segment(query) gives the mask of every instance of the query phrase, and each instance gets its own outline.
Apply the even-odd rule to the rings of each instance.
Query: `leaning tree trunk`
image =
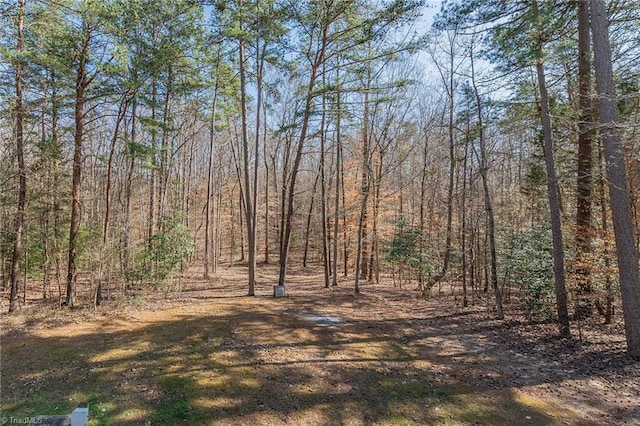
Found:
[[[321,41],[320,51],[315,55],[315,59],[311,67],[304,105],[303,116],[294,159],[289,180],[289,185],[285,194],[282,194],[287,198],[282,201],[286,206],[283,216],[280,246],[280,259],[278,285],[281,294],[284,294],[291,236],[293,226],[293,222],[295,195],[295,187],[302,160],[309,124],[311,118],[313,106],[314,93],[320,66],[324,63],[328,37],[328,29],[326,25],[323,29],[323,37]]]
[[[608,178],[611,210],[616,246],[627,346],[630,357],[640,358],[640,286],[640,277],[631,202],[621,137],[618,128],[617,103],[612,68],[611,51],[608,32],[608,21],[604,0],[591,0],[591,23],[594,47],[594,59],[596,83],[599,98],[600,128]]]
[[[449,98],[448,119],[449,160],[449,172],[447,202],[447,215],[444,257],[442,267],[440,271],[429,279],[427,284],[422,291],[425,298],[429,293],[432,287],[443,279],[448,271],[452,249],[453,217],[454,182],[456,161],[455,154],[455,85],[454,62],[455,58],[454,53],[453,40],[450,40],[449,63],[449,74],[447,80],[443,75],[442,77],[447,86],[447,94]]]
[[[547,186],[552,229],[553,249],[553,265],[555,280],[555,289],[560,337],[570,337],[569,318],[567,304],[567,295],[565,277],[564,256],[562,230],[557,178],[554,160],[552,130],[548,96],[543,65],[540,58],[536,64],[540,98],[541,117],[543,132],[545,160],[547,175]]]
[[[476,85],[473,58],[473,52],[471,52],[471,56],[472,83],[476,102],[476,106],[478,117],[478,127],[479,132],[478,137],[479,141],[480,155],[479,161],[480,165],[479,169],[481,174],[484,197],[484,201],[487,218],[487,231],[489,243],[491,268],[491,283],[494,294],[496,309],[496,319],[504,319],[501,290],[498,285],[497,260],[497,254],[495,238],[495,225],[493,209],[493,205],[489,191],[487,175],[488,167],[486,143],[484,136],[484,132],[481,99]]]

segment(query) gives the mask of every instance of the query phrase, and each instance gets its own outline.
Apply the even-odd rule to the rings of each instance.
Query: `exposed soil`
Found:
[[[443,295],[424,301],[417,291],[365,283],[359,296],[353,294],[351,281],[344,280],[339,287],[324,289],[317,271],[291,271],[287,298],[271,298],[276,270],[270,267],[261,267],[256,298],[245,297],[245,269],[239,267],[223,270],[216,279],[206,281],[193,276],[184,282],[183,291],[172,299],[136,298],[138,305],[110,302],[97,309],[62,309],[44,305],[23,309],[18,316],[2,315],[1,418],[24,418],[40,414],[65,414],[81,403],[89,403],[91,424],[289,424],[294,425],[359,424],[640,425],[640,363],[625,356],[624,334],[620,322],[604,327],[597,317],[581,324],[582,339],[558,340],[554,324],[532,325],[522,318],[515,305],[506,304],[506,321],[495,320],[483,301],[464,309],[453,296]]]

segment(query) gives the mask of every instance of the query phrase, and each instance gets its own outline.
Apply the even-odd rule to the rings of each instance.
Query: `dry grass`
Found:
[[[354,296],[347,280],[339,288],[323,289],[321,275],[293,270],[288,287],[290,298],[271,298],[276,269],[261,268],[257,298],[244,297],[244,268],[225,269],[215,280],[205,281],[191,276],[179,297],[172,300],[149,300],[137,306],[106,305],[96,312],[89,309],[55,310],[45,307],[23,311],[19,316],[3,316],[2,359],[2,416],[20,418],[43,414],[69,413],[77,404],[90,404],[90,425],[139,424],[207,424],[303,425],[434,424],[451,425],[474,424],[571,424],[634,423],[633,402],[619,404],[606,399],[607,387],[597,390],[611,371],[637,371],[638,366],[620,355],[620,341],[599,356],[612,358],[611,370],[565,374],[567,364],[555,364],[543,354],[512,345],[507,336],[526,326],[521,322],[502,323],[492,320],[484,307],[443,310],[438,300],[418,301],[413,292],[386,286],[365,285],[363,294]],[[570,398],[553,393],[564,389]]]

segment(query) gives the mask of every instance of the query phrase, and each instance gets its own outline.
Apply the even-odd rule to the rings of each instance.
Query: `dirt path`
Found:
[[[258,298],[243,297],[241,270],[230,270],[213,283],[193,280],[177,302],[155,301],[153,306],[106,313],[77,312],[65,318],[47,313],[31,312],[31,320],[7,317],[2,343],[2,416],[20,418],[41,414],[61,414],[84,402],[89,403],[92,424],[261,424],[322,425],[329,424],[556,425],[640,425],[639,391],[640,381],[639,363],[627,360],[618,327],[608,335],[585,328],[590,345],[554,340],[550,326],[532,326],[515,319],[496,322],[483,307],[443,310],[440,305],[454,305],[452,300],[417,301],[410,292],[382,286],[366,286],[362,295],[355,297],[346,282],[340,288],[322,289],[320,277],[293,273],[288,298],[276,299],[269,297],[273,271],[262,269]]]

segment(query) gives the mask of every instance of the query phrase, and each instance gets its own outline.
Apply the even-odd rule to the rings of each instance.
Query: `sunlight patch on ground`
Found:
[[[73,338],[100,332],[100,328],[98,324],[92,323],[86,323],[79,325],[68,325],[45,329],[39,330],[34,330],[33,334],[38,337],[43,338],[59,337],[62,338]]]
[[[354,359],[358,359],[367,360],[372,358],[376,358],[387,351],[387,346],[386,342],[374,341],[363,341],[359,342],[356,342],[349,344]]]
[[[116,361],[129,359],[136,354],[140,352],[144,348],[114,348],[100,353],[93,356],[88,359],[89,362],[94,363],[99,363],[111,361]]]
[[[152,416],[152,412],[141,408],[128,408],[122,412],[116,414],[111,418],[116,422],[137,423],[142,422]]]
[[[308,425],[346,424],[351,425],[355,425],[358,423],[352,422],[337,422],[333,417],[335,417],[337,413],[331,409],[328,405],[320,405],[311,409],[303,409],[296,412],[285,415],[284,422],[281,420],[275,424]]]
[[[197,383],[200,387],[205,388],[214,388],[223,386],[228,380],[223,376],[219,376],[215,377],[204,377],[197,380]]]
[[[354,402],[347,402],[344,406],[338,413],[334,413],[332,417],[339,416],[337,419],[333,418],[333,422],[338,422],[338,424],[359,425],[364,425],[368,423],[364,421],[362,413],[362,407],[358,403]]]
[[[256,389],[260,387],[260,382],[254,378],[250,378],[246,377],[248,378],[243,378],[237,381],[237,385],[238,384],[245,387],[250,388]]]
[[[234,408],[240,406],[243,402],[243,400],[238,398],[224,397],[218,397],[214,398],[208,397],[199,397],[191,401],[194,407],[206,410],[215,409],[229,409]]]
[[[565,420],[565,424],[574,424],[578,418],[577,414],[569,409],[563,408],[554,403],[545,401],[541,398],[535,397],[524,392],[516,391],[513,396],[513,399],[523,405],[534,408],[539,411],[545,413],[551,417],[559,419]]]

